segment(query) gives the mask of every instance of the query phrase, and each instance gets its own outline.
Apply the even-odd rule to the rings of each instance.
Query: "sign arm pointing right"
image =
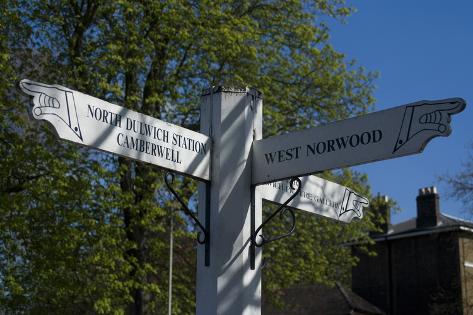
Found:
[[[253,184],[261,184],[331,169],[346,167],[418,153],[422,151],[430,139],[439,136],[448,136],[451,132],[450,122],[452,115],[463,111],[466,105],[465,101],[459,97],[434,101],[421,101],[357,117],[339,121],[304,130],[255,141],[253,145]]]

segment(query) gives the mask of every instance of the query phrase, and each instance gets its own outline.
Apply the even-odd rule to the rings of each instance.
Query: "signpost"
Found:
[[[107,102],[91,96],[57,85],[48,85],[23,79],[19,84],[23,92],[32,96],[34,105],[32,112],[34,118],[48,121],[53,125],[60,138],[115,154],[153,164],[173,171],[204,180],[210,180],[209,176],[211,149],[211,141],[209,137],[187,129]]]
[[[197,315],[261,315],[261,246],[270,241],[278,240],[293,233],[295,218],[289,234],[266,240],[260,233],[264,225],[275,216],[276,212],[263,222],[262,218],[262,199],[281,204],[280,211],[287,206],[345,222],[364,216],[361,210],[369,204],[368,199],[348,188],[314,176],[298,177],[320,171],[397,157],[420,152],[432,137],[450,135],[450,116],[464,110],[465,100],[455,98],[438,101],[422,101],[293,133],[262,139],[262,97],[258,91],[245,89],[212,88],[204,92],[201,105],[201,134],[57,85],[48,85],[23,79],[19,85],[25,93],[33,96],[33,117],[51,122],[60,138],[105,151],[156,165],[160,167],[205,181],[199,185],[199,220],[190,212],[166,179],[169,189],[204,232],[204,240],[199,239],[197,254]],[[290,183],[300,183],[297,188],[282,179],[293,178]],[[264,241],[257,244],[257,235]]]
[[[306,176],[301,178],[301,188],[299,192],[287,205],[293,208],[298,209],[347,223],[350,223],[354,218],[361,219],[363,216],[363,207],[368,207],[369,203],[368,199],[362,196],[349,188],[323,179],[315,176]],[[294,192],[288,180],[274,182],[258,186],[259,187],[262,198],[273,203],[282,204],[292,196]]]
[[[436,136],[447,136],[451,133],[450,122],[450,116],[460,112],[465,108],[465,101],[459,97],[436,101],[422,101],[393,108],[300,131],[255,141],[253,145],[253,184],[259,184],[312,173],[398,157],[411,154],[420,153],[430,139]]]

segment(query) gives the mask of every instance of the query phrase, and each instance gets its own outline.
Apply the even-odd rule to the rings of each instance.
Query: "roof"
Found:
[[[263,315],[304,315],[313,314],[336,315],[346,315],[350,314],[359,315],[381,315],[386,314],[370,303],[346,288],[337,283],[335,287],[330,287],[320,284],[316,284],[312,285],[295,287],[283,290],[283,298],[286,304],[285,310],[279,310],[275,309],[263,302]]]
[[[437,233],[456,230],[457,231],[465,231],[473,233],[473,222],[458,218],[448,215],[444,214],[440,214],[440,220],[436,226],[419,228],[416,227],[416,218],[412,218],[394,225],[390,226],[388,233],[374,236],[372,237],[376,240],[385,239],[391,239],[407,237],[418,235]]]

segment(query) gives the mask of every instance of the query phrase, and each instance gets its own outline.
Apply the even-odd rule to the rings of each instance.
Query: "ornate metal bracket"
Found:
[[[290,180],[290,187],[294,192],[289,199],[267,218],[263,222],[253,233],[251,236],[251,269],[255,269],[254,256],[255,252],[253,247],[261,247],[266,244],[275,241],[282,239],[289,236],[294,233],[296,221],[295,215],[293,209],[286,206],[300,193],[302,184],[299,178],[295,177]],[[261,242],[258,242],[256,239],[259,233],[265,225],[273,219],[278,213],[282,218],[285,214],[289,214],[290,220],[291,222],[290,227],[287,232],[279,236],[267,239],[263,234],[259,235]],[[295,187],[296,181],[297,183],[297,187]]]
[[[182,210],[190,217],[199,228],[200,230],[197,235],[197,242],[200,244],[205,244],[205,266],[209,266],[209,261],[210,257],[209,253],[210,243],[209,227],[210,223],[209,214],[209,201],[210,185],[208,182],[206,185],[206,228],[203,225],[192,211],[188,208],[186,203],[181,199],[177,193],[172,187],[173,182],[175,177],[173,173],[168,172],[164,177],[165,183],[168,189],[179,202],[182,206]],[[203,238],[201,237],[203,234]]]

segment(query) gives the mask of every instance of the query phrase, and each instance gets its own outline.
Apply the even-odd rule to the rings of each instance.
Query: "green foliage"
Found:
[[[0,313],[66,314],[165,314],[167,307],[169,217],[174,216],[176,228],[174,291],[173,313],[194,314],[195,245],[189,223],[176,211],[179,207],[163,187],[162,171],[150,166],[113,157],[57,140],[50,126],[30,119],[27,113],[29,100],[20,94],[15,85],[22,78],[63,85],[192,129],[197,129],[199,118],[199,96],[203,88],[213,85],[252,86],[264,92],[264,136],[303,128],[364,113],[371,105],[374,74],[359,68],[329,45],[329,28],[322,21],[328,17],[343,20],[352,10],[341,0],[291,1],[138,1],[50,0],[16,1],[0,0],[3,11],[0,17],[0,155]],[[343,245],[353,239],[366,238],[367,232],[374,228],[370,215],[360,222],[347,226],[297,213],[299,223],[296,236],[265,248],[265,255],[276,262],[264,270],[264,293],[273,294],[286,285],[316,281],[328,283],[346,278],[354,260]],[[346,169],[336,173],[324,173],[326,177],[368,194],[366,178]],[[181,177],[176,185],[184,196],[194,195],[196,183]],[[284,227],[276,224],[268,233]]]

